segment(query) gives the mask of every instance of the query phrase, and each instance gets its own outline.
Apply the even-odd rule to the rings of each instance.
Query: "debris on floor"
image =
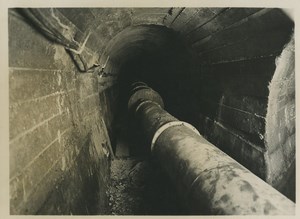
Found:
[[[108,192],[109,198],[109,204],[112,215],[169,215],[180,214],[176,198],[172,190],[172,186],[168,185],[168,182],[156,168],[152,161],[145,159],[147,160],[136,159],[131,157],[129,158],[121,158],[113,160],[111,164],[111,184]]]

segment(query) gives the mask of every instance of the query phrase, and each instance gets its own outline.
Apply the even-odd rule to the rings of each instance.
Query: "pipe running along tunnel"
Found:
[[[151,150],[154,156],[158,158],[162,167],[170,177],[177,188],[184,203],[191,214],[224,214],[228,215],[247,214],[269,214],[271,210],[274,212],[270,214],[289,214],[294,211],[294,203],[264,182],[234,160],[211,144],[200,135],[196,128],[186,122],[180,121],[168,113],[163,108],[163,102],[159,94],[143,84],[133,86],[133,95],[129,98],[128,108],[133,113],[139,124],[143,129],[146,136],[151,144]]]
[[[293,20],[285,10],[270,8],[61,8],[26,9],[9,9],[9,44],[10,152],[10,210],[11,214],[188,214],[295,214],[295,77]]]

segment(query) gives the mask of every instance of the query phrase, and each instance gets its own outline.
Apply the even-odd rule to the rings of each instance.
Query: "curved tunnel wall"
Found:
[[[167,104],[166,108],[176,116],[191,123],[199,129],[201,134],[249,169],[293,199],[293,192],[282,190],[287,183],[280,180],[288,175],[294,175],[291,171],[293,163],[282,158],[290,157],[289,161],[294,160],[294,117],[293,70],[289,68],[273,76],[276,71],[276,59],[290,39],[293,31],[293,22],[279,9],[237,8],[150,8],[138,9],[122,8],[60,9],[55,10],[56,15],[62,17],[75,27],[78,39],[88,36],[84,42],[81,59],[86,61],[90,73],[80,75],[84,83],[71,77],[66,79],[66,94],[69,94],[68,87],[75,83],[83,98],[90,99],[93,92],[99,93],[99,102],[91,100],[81,106],[80,111],[85,112],[91,107],[100,111],[99,120],[104,121],[103,130],[113,140],[114,107],[121,97],[122,92],[120,84],[124,79],[129,81],[135,77],[142,77],[161,93]],[[19,20],[24,19],[18,14],[11,22],[9,35],[10,39],[10,67],[12,71],[10,82],[10,93],[17,96],[16,102],[20,101],[18,79],[26,75],[30,83],[37,78],[33,73],[19,75],[15,72],[16,68],[36,69],[27,55],[44,54],[40,58],[38,69],[45,69],[52,65],[55,72],[62,68],[67,68],[64,72],[80,73],[76,70],[68,70],[72,63],[64,61],[61,67],[46,60],[47,55],[54,56],[54,61],[59,59],[56,53],[52,53],[52,46],[61,47],[48,41],[27,23]],[[11,173],[12,204],[17,210],[13,213],[62,212],[68,214],[70,209],[84,194],[74,197],[68,205],[59,210],[59,204],[53,205],[58,195],[40,195],[39,192],[30,197],[22,196],[24,182]],[[272,102],[269,96],[273,94],[269,83],[275,84],[284,77],[290,82],[283,86],[282,91],[288,90],[288,97],[282,96],[287,110],[292,109],[282,127],[291,127],[279,142],[273,144],[267,133],[273,127],[272,123],[267,123]],[[145,67],[158,72],[149,75],[150,71],[127,78],[126,74],[131,68],[135,59],[139,60],[144,55],[144,60],[136,63],[140,68]],[[85,139],[90,130],[95,130],[87,124],[83,126],[73,122],[74,128],[82,134],[70,135],[69,138]],[[152,57],[155,53],[165,56],[173,68],[159,68],[157,58],[147,63],[147,57]],[[279,59],[278,66],[293,63],[293,46],[291,42],[287,47],[291,57]],[[27,37],[18,40],[12,24],[16,23],[27,32]],[[22,130],[14,130],[17,115],[12,113],[10,117],[10,132],[22,133]],[[17,40],[33,47],[20,47],[23,52],[16,53],[18,47],[14,44]],[[34,127],[33,120],[27,120],[19,117],[19,121],[29,127]],[[102,188],[108,172],[102,171],[99,184]],[[108,145],[95,145],[96,150],[109,151]],[[56,183],[44,181],[50,190],[54,190]],[[86,115],[76,114],[75,121],[85,120]],[[270,145],[276,145],[281,149],[271,154]],[[75,98],[68,101],[75,108],[79,106]],[[62,172],[58,176],[52,175],[56,182],[67,173]],[[277,169],[272,167],[272,160],[281,162]],[[93,157],[89,168],[95,171],[94,161],[98,159]],[[11,158],[21,151],[16,149],[10,151]],[[11,168],[18,164],[17,159],[11,159]],[[29,200],[36,200],[37,205],[32,207]],[[32,140],[40,139],[39,135],[31,135]],[[36,106],[36,113],[42,112],[43,108]],[[27,188],[31,189],[31,184],[40,187],[38,183],[31,182]],[[104,154],[100,154],[103,163],[107,161]],[[95,136],[103,139],[107,139],[96,132]],[[81,168],[75,165],[73,169],[75,172]],[[287,156],[276,156],[286,151]],[[280,97],[274,97],[275,106]],[[67,118],[61,118],[61,123],[67,122]],[[67,57],[67,53],[61,52],[60,56]],[[35,95],[31,89],[27,95]],[[10,148],[14,148],[13,136]],[[80,156],[74,151],[74,159]],[[291,150],[286,150],[284,145],[288,145]],[[16,108],[12,100],[10,107]],[[160,49],[162,47],[171,52],[166,52]],[[20,168],[21,177],[25,171]],[[98,79],[98,87],[93,86]],[[41,150],[45,156],[49,152]],[[35,44],[36,39],[43,43]],[[47,210],[47,206],[56,206]],[[68,196],[61,196],[63,201]],[[43,165],[46,160],[40,159]],[[24,113],[26,108],[20,107]],[[54,73],[49,70],[49,75]],[[34,169],[28,168],[34,173]]]

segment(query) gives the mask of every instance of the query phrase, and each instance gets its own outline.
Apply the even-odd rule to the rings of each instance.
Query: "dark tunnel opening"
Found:
[[[195,58],[179,34],[172,30],[165,27],[150,25],[146,26],[140,26],[136,27],[137,30],[141,30],[146,36],[141,35],[142,40],[140,45],[130,47],[123,50],[122,63],[118,80],[119,92],[120,93],[116,115],[116,125],[121,124],[129,124],[133,121],[128,121],[128,100],[131,94],[131,86],[134,81],[142,81],[146,83],[158,92],[159,92],[164,100],[166,109],[172,114],[181,119],[187,120],[188,116],[187,109],[191,99],[190,90],[187,85],[190,76],[196,67],[193,63]],[[151,32],[152,36],[148,38],[147,33]],[[135,32],[134,27],[130,31]],[[118,56],[122,55],[122,51]],[[136,137],[132,136],[133,140]],[[112,57],[114,54],[112,51]]]
[[[135,123],[128,110],[128,101],[131,94],[132,84],[137,81],[143,81],[160,93],[164,100],[165,106],[171,113],[179,118],[186,117],[184,108],[189,100],[182,97],[186,95],[183,89],[193,69],[192,63],[193,59],[191,52],[178,34],[174,31],[164,27],[150,25],[148,26],[140,26],[136,29],[144,29],[145,32],[157,33],[156,37],[160,38],[159,43],[151,42],[151,39],[145,39],[136,52],[135,48],[128,48],[132,54],[129,59],[125,56],[121,67],[118,82],[120,93],[115,121],[116,139],[114,149],[117,157],[120,158],[119,163],[115,168],[119,168],[127,162],[136,174],[140,178],[131,180],[130,183],[124,182],[125,186],[131,187],[131,192],[123,192],[123,200],[132,200],[124,204],[113,203],[112,210],[113,214],[162,215],[183,215],[188,213],[182,208],[176,193],[175,188],[170,180],[162,170],[157,162],[151,155],[149,142],[146,141],[144,134]],[[125,210],[123,206],[130,206],[129,209]],[[113,181],[113,186],[117,183]]]

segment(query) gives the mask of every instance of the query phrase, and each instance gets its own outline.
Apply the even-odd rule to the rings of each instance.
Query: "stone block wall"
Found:
[[[9,10],[9,127],[10,197],[10,214],[104,214],[107,210],[107,203],[106,190],[109,183],[110,141],[107,133],[106,126],[111,127],[112,116],[105,120],[107,108],[114,99],[109,97],[105,103],[100,99],[98,87],[99,83],[96,75],[92,73],[80,74],[70,56],[61,45],[54,44],[43,36],[14,10]],[[101,90],[101,96],[108,96],[112,88],[109,86]]]

